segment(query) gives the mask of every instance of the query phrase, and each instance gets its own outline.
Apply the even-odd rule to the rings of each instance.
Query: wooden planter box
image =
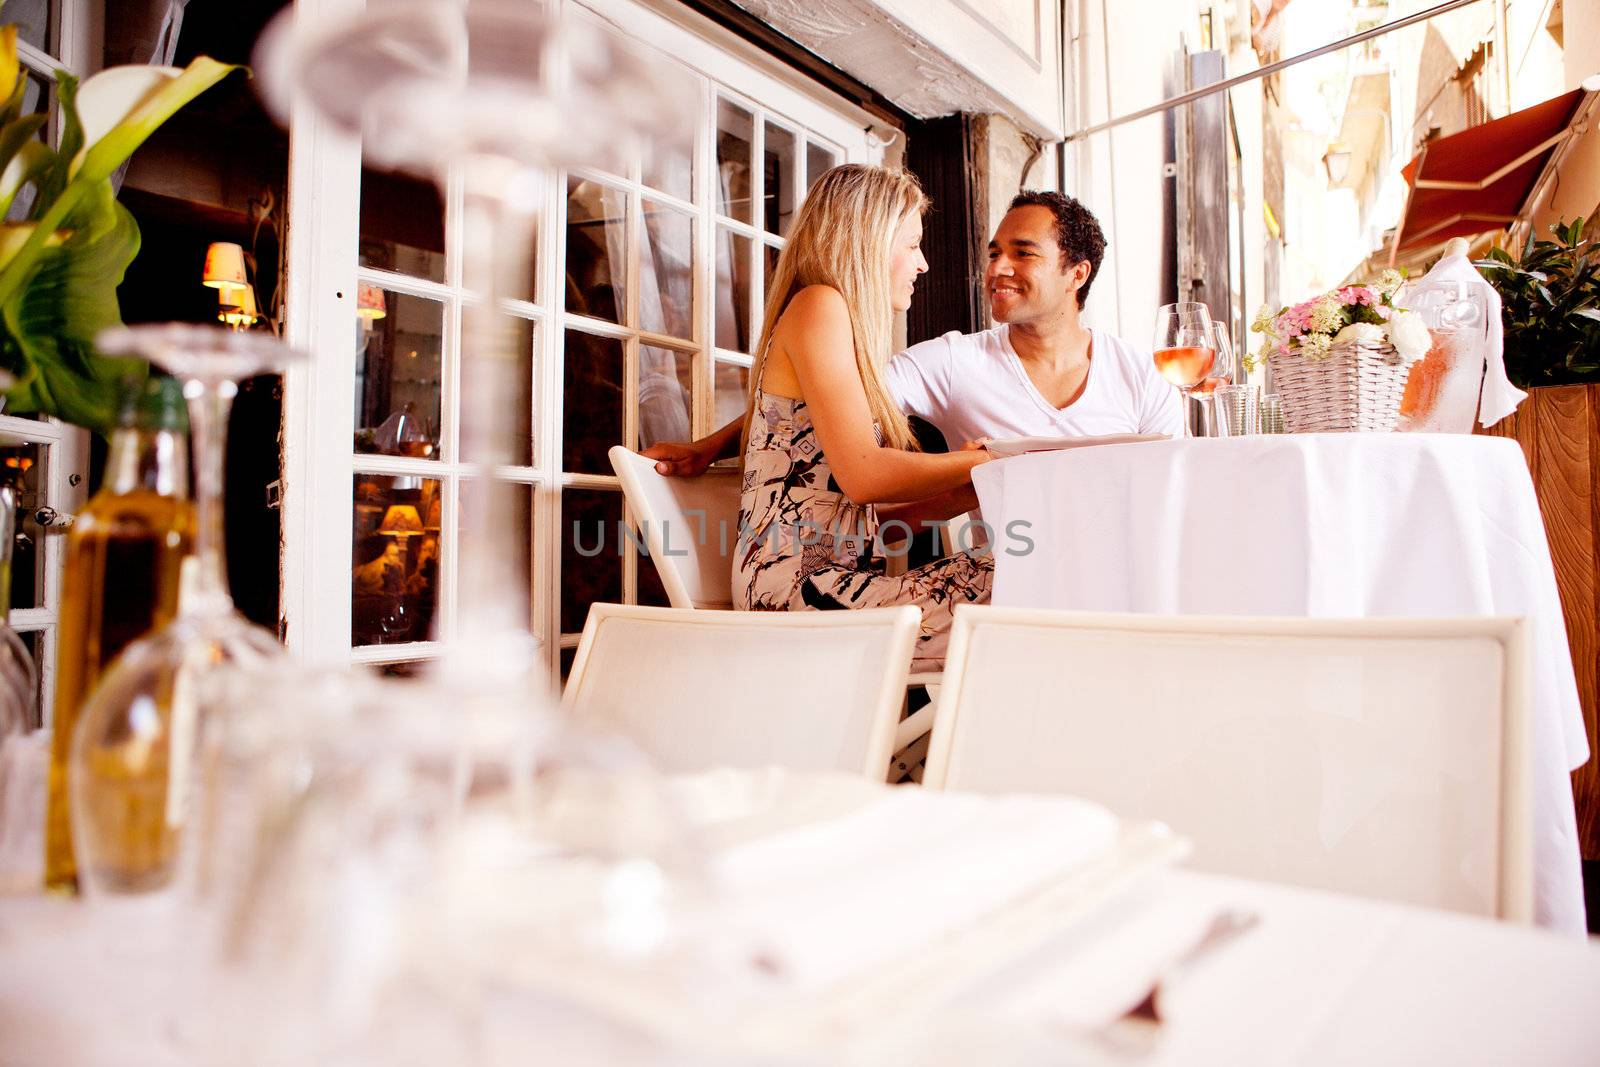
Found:
[[[1600,384],[1535,387],[1516,412],[1483,433],[1515,439],[1521,444],[1532,474],[1553,560],[1591,753],[1591,760],[1572,774],[1581,851],[1584,860],[1600,860],[1600,732],[1597,728],[1597,692],[1600,688]]]

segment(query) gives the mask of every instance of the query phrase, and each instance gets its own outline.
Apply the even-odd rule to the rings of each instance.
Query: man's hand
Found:
[[[716,457],[714,449],[702,447],[700,442],[685,443],[673,442],[663,442],[641,451],[642,456],[656,460],[655,469],[660,474],[678,477],[694,477],[703,474]]]

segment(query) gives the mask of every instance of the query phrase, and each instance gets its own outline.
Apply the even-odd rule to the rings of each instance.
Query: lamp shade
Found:
[[[415,506],[408,504],[397,504],[389,507],[377,532],[384,535],[406,537],[420,534],[424,532],[422,521]]]
[[[237,287],[243,287],[248,284],[243,251],[239,244],[228,242],[216,242],[209,245],[205,262],[203,280],[205,285],[225,290]]]
[[[236,327],[247,327],[252,325],[260,318],[252,285],[220,289],[219,296],[220,305],[219,320]]]
[[[358,286],[357,316],[367,320],[376,320],[386,317],[386,305],[384,291],[377,286],[361,282]]]

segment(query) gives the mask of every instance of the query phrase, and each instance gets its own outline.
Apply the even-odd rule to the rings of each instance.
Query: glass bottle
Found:
[[[79,712],[106,667],[132,641],[169,621],[177,611],[181,561],[191,552],[195,519],[188,489],[187,425],[182,390],[174,379],[153,377],[131,392],[111,441],[103,486],[82,510],[69,535],[60,618],[58,663],[46,833],[46,888],[73,893],[78,885],[70,812],[69,765]]]

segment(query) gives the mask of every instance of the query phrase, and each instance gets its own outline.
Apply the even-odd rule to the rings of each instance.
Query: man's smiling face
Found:
[[[1049,208],[1036,204],[1014,208],[1005,215],[989,245],[985,282],[994,321],[1019,324],[1058,318],[1076,305],[1076,291],[1088,277],[1089,263],[1081,262],[1064,271],[1055,215]]]

